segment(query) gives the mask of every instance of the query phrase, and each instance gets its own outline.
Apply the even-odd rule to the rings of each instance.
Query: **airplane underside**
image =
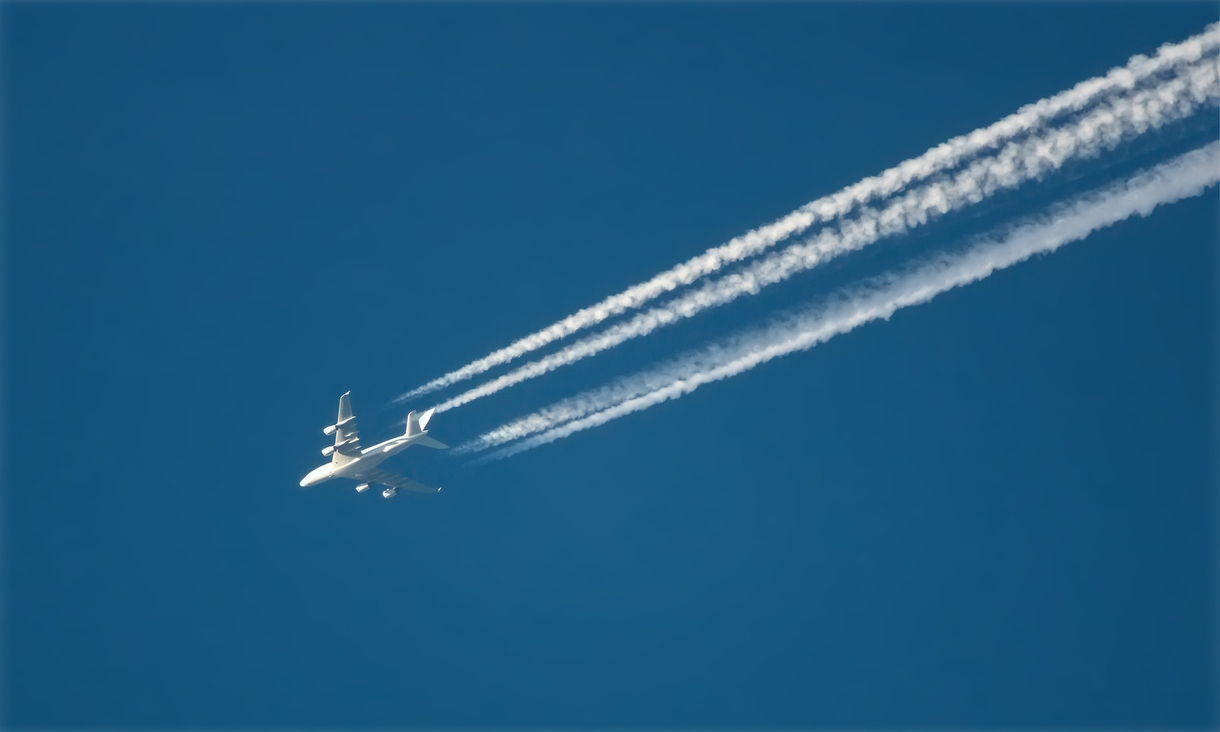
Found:
[[[426,428],[434,410],[428,410],[422,416],[413,411],[407,417],[406,432],[402,435],[366,448],[361,445],[354,415],[351,410],[349,391],[341,396],[337,421],[323,430],[326,435],[334,435],[335,443],[322,450],[323,455],[331,457],[332,461],[313,470],[300,481],[301,487],[308,487],[335,478],[346,478],[358,481],[356,492],[363,492],[376,483],[388,486],[381,494],[388,499],[402,489],[425,493],[436,493],[440,490],[374,467],[386,459],[414,444],[445,450],[446,445],[430,437]]]

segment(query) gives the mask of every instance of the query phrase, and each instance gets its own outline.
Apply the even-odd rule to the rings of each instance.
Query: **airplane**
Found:
[[[396,495],[399,489],[428,493],[440,492],[440,488],[433,488],[377,468],[381,462],[412,445],[421,445],[444,450],[448,446],[428,436],[427,426],[435,410],[430,409],[420,416],[413,410],[408,415],[405,434],[366,448],[361,448],[355,416],[351,412],[350,391],[340,397],[337,422],[323,429],[325,435],[335,434],[335,444],[322,449],[323,455],[332,457],[332,462],[321,466],[308,473],[300,482],[301,487],[310,487],[334,478],[348,478],[360,481],[355,490],[361,493],[375,483],[389,486],[381,493],[386,499]]]

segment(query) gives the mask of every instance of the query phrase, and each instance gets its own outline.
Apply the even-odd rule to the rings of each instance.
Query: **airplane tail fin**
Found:
[[[435,411],[435,408],[428,410],[419,416],[414,410],[408,414],[405,436],[409,437],[419,435],[425,431],[428,424]],[[439,449],[446,449],[448,446],[426,435],[424,435],[416,440],[413,444],[422,445]]]
[[[408,415],[405,435],[408,436],[419,434],[425,430],[435,410],[433,407],[420,416],[413,410]]]

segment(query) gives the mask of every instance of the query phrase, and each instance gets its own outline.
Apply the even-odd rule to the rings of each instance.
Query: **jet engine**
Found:
[[[335,451],[335,446],[329,446],[324,448],[321,451],[324,456],[331,456]]]
[[[362,483],[356,486],[356,492],[362,492],[370,487],[370,483]]]
[[[383,491],[383,495],[386,499],[396,495],[398,489],[395,487],[390,487]]]
[[[342,429],[348,432],[354,432],[356,429],[356,421],[354,416],[349,416],[336,423],[326,427],[323,430],[324,434],[328,436],[332,434],[338,429]]]

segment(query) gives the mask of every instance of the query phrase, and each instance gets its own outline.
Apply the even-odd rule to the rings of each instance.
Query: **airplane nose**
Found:
[[[331,476],[332,465],[323,465],[307,474],[300,482],[300,487],[309,487],[328,480]]]

